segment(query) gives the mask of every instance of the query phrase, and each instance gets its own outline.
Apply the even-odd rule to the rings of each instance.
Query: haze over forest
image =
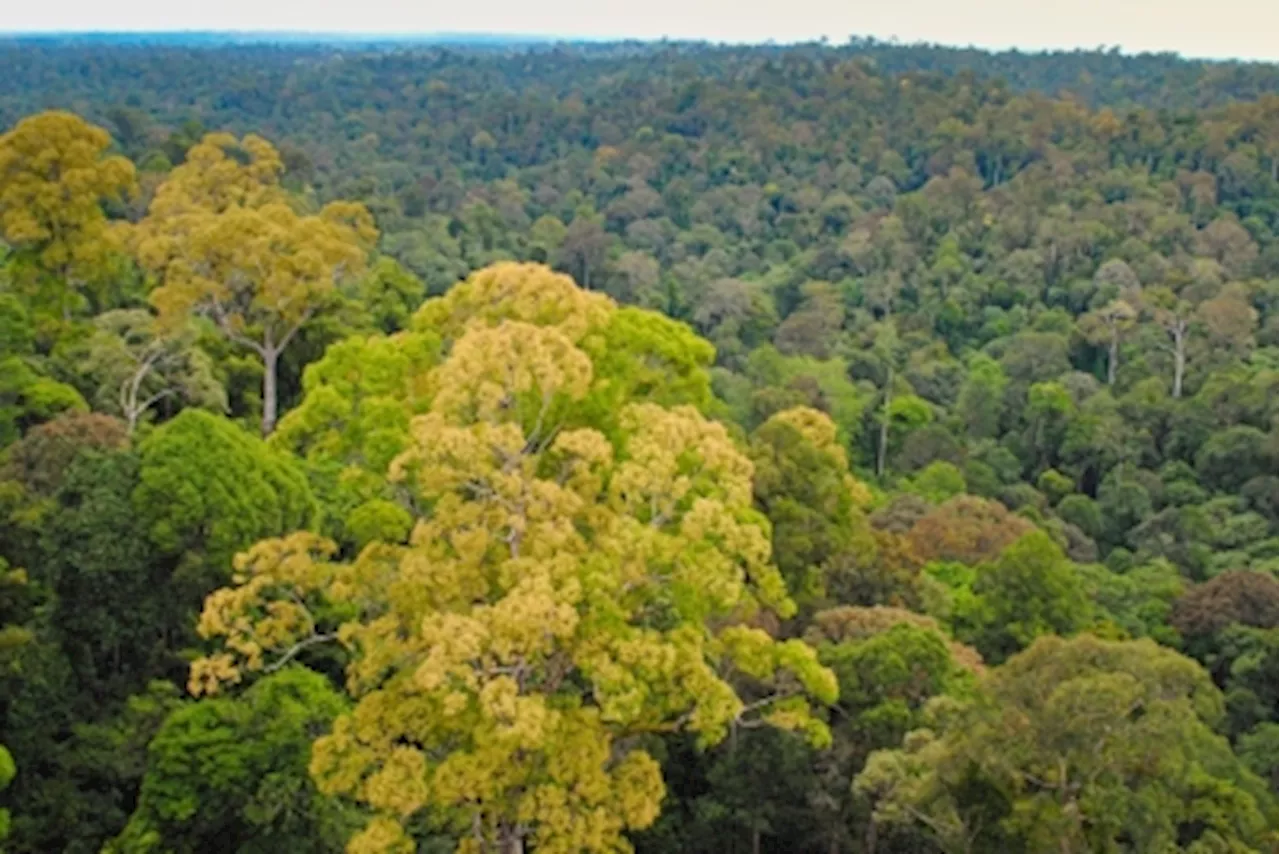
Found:
[[[1277,64],[1116,50],[1000,51],[855,39],[765,45],[459,36],[175,32],[11,34],[0,42],[0,850],[11,854],[338,854],[998,854],[1231,854],[1277,850],[1279,278]]]

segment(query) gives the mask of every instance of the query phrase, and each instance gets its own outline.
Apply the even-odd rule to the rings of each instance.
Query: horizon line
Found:
[[[895,36],[885,37],[851,34],[840,42],[825,35],[793,40],[740,40],[705,37],[658,37],[482,31],[394,31],[259,29],[162,28],[158,29],[83,30],[61,29],[0,30],[0,40],[93,38],[208,37],[259,40],[285,39],[300,43],[349,42],[359,43],[396,42],[436,43],[446,40],[455,44],[505,42],[512,44],[633,44],[652,45],[673,44],[739,47],[784,47],[817,46],[838,49],[860,41],[875,46],[903,48],[928,48],[996,54],[1020,54],[1034,57],[1076,53],[1115,54],[1128,58],[1171,57],[1190,62],[1278,65],[1277,60],[1263,57],[1233,56],[1192,56],[1173,49],[1132,51],[1119,44],[1071,47],[1002,45],[996,46],[936,42],[925,40],[905,41]]]

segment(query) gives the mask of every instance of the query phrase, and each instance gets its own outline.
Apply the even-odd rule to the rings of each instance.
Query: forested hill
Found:
[[[699,56],[702,73],[711,74],[748,64],[790,58],[829,64],[861,59],[890,74],[920,71],[1004,79],[1013,89],[1073,96],[1094,106],[1137,105],[1161,108],[1204,107],[1232,100],[1249,100],[1276,91],[1277,65],[1263,62],[1190,60],[1171,54],[1122,54],[1118,50],[1021,52],[1012,50],[1000,52],[926,44],[905,45],[855,37],[844,44],[730,46],[691,42],[562,42],[549,39],[475,35],[331,37],[291,34],[156,33],[103,34],[0,37],[0,53],[25,87],[37,84],[17,106],[28,111],[53,93],[60,97],[75,94],[75,78],[89,68],[106,76],[98,83],[107,94],[131,84],[112,76],[143,75],[164,68],[189,84],[182,88],[191,93],[216,90],[218,78],[253,72],[278,81],[303,56],[328,56],[340,49],[347,61],[384,76],[370,60],[391,52],[416,59],[419,66],[433,64],[442,54],[506,54],[517,75],[531,54],[551,54],[559,67],[569,57],[601,64],[601,73],[611,73],[609,59],[648,57],[648,69]],[[57,85],[50,74],[66,79]]]
[[[602,225],[632,246],[679,243],[679,234],[729,237],[728,257],[713,253],[722,274],[757,273],[777,261],[824,248],[807,272],[818,279],[839,280],[853,269],[834,263],[835,243],[860,211],[870,215],[936,177],[939,191],[956,168],[995,199],[1010,199],[1055,163],[1110,203],[1133,194],[1134,167],[1163,182],[1213,176],[1215,201],[1267,234],[1275,226],[1275,65],[1189,62],[1166,56],[1125,57],[1105,52],[1016,56],[866,43],[842,48],[714,48],[691,45],[549,45],[536,49],[400,48],[364,51],[324,46],[225,46],[212,48],[60,45],[41,41],[0,47],[9,76],[0,97],[0,124],[48,107],[70,109],[107,125],[123,149],[145,172],[163,173],[206,128],[263,134],[281,147],[295,187],[314,186],[321,199],[359,198],[375,211],[389,251],[438,289],[464,269],[506,254],[526,255],[547,236],[528,227],[546,214],[569,224],[583,205],[604,215]],[[1092,203],[1059,195],[1028,205],[1035,217]],[[681,250],[653,252],[663,266]],[[1081,96],[1049,94],[1072,83]],[[1009,74],[987,78],[969,68]]]
[[[1274,851],[1277,839],[1278,222],[1276,66],[1089,52],[1035,56],[868,43],[747,48],[698,45],[189,45],[16,39],[0,44],[0,541],[0,843],[17,854],[317,853],[939,854]]]

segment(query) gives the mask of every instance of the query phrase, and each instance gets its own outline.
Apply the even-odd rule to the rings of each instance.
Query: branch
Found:
[[[166,388],[152,395],[138,405],[138,412],[140,413],[145,411],[151,407],[151,405],[166,397],[177,394],[174,389]]]
[[[265,349],[261,343],[248,338],[236,331],[223,307],[217,301],[209,303],[208,312],[213,318],[226,337],[235,342],[252,349],[265,359],[266,355]]]
[[[314,635],[296,643],[285,652],[283,656],[264,669],[264,673],[273,673],[281,668],[304,650],[314,646],[335,640],[339,637],[335,632],[321,635]]]
[[[280,340],[276,346],[277,351],[283,351],[302,326],[314,315],[314,308],[307,307],[303,312],[297,323],[290,328]]]

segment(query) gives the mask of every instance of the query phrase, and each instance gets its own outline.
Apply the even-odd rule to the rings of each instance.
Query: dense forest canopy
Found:
[[[744,48],[695,44],[286,44],[10,38],[0,48],[0,495],[0,850],[12,852],[535,852],[922,854],[1273,851],[1277,842],[1277,67],[1097,51],[1032,55],[865,42]]]

